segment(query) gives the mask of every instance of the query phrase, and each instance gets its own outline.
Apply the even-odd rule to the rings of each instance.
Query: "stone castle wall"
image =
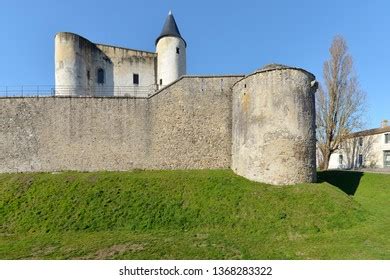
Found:
[[[183,77],[177,81],[148,99],[123,98],[67,97],[0,98],[0,172],[49,171],[76,170],[83,171],[106,170],[127,170],[136,168],[159,169],[210,168],[230,168],[231,154],[231,106],[232,94],[231,87],[241,76],[230,77]]]
[[[0,98],[0,172],[76,170],[80,171],[150,169],[186,169],[231,168],[238,174],[252,180],[281,185],[316,181],[315,130],[315,112],[314,95],[316,88],[315,77],[306,70],[278,65],[273,65],[247,76],[212,76],[182,77],[148,98],[108,97],[80,97],[74,96],[62,97]]]
[[[231,151],[232,95],[231,86],[243,76],[232,76],[230,77],[202,77],[184,78],[164,89],[150,99],[150,109],[152,113],[152,129],[154,133],[150,147],[153,157],[151,168],[178,168],[182,169],[191,168],[230,168],[231,158]]]
[[[147,126],[147,103],[145,99],[86,98],[63,97],[49,97],[45,98],[18,98],[0,99],[1,108],[0,115],[0,168],[0,172],[76,170],[84,171],[101,170],[122,170],[143,167],[145,161],[144,152],[147,148],[148,131],[143,128]]]

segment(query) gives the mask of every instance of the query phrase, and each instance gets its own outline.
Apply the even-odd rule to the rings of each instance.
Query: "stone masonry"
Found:
[[[316,181],[315,156],[315,119],[314,94],[316,87],[315,76],[302,69],[277,65],[272,65],[247,76],[184,76],[147,98],[113,97],[85,97],[75,96],[0,98],[0,172],[60,171],[67,170],[85,171],[147,169],[186,169],[231,168],[238,174],[252,180],[281,185]]]
[[[232,84],[243,76],[220,77],[183,77],[150,98],[100,97],[44,97],[0,98],[0,172],[53,171],[72,170],[85,171],[108,170],[128,170],[137,168],[158,169],[219,168],[230,168],[231,130],[231,112]]]

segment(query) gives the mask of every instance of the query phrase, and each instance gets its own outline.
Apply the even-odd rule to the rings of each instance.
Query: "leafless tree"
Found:
[[[316,118],[318,147],[322,155],[320,165],[320,169],[328,169],[331,154],[335,151],[348,134],[362,127],[362,119],[365,107],[365,93],[360,89],[358,81],[353,68],[353,60],[351,56],[348,52],[347,44],[344,38],[340,36],[336,36],[333,40],[332,44],[329,50],[330,54],[330,59],[324,62],[323,71],[324,86],[319,86],[316,96]]]

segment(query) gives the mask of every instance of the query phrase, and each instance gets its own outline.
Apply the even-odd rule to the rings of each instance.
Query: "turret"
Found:
[[[81,39],[78,35],[71,33],[65,32],[61,32],[56,34],[55,39],[55,82],[56,88],[55,95],[79,95],[78,89],[83,88],[82,78],[82,70],[84,66],[82,62],[77,55],[79,52],[79,43]]]
[[[157,61],[157,82],[160,88],[161,88],[176,80],[181,76],[186,74],[186,42],[182,37],[180,33],[174,18],[171,11],[170,11],[163,27],[162,31],[160,35],[156,40],[156,53],[158,54]]]

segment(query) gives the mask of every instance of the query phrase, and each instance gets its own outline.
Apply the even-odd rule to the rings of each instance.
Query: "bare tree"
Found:
[[[330,59],[324,62],[323,70],[324,86],[319,86],[316,98],[316,118],[318,147],[322,155],[320,165],[320,169],[328,169],[330,157],[347,135],[357,129],[362,127],[362,118],[364,110],[365,100],[365,93],[360,90],[358,81],[353,69],[353,60],[351,56],[348,52],[348,48],[345,39],[340,36],[336,36],[333,40],[332,44],[329,50],[330,54]]]

